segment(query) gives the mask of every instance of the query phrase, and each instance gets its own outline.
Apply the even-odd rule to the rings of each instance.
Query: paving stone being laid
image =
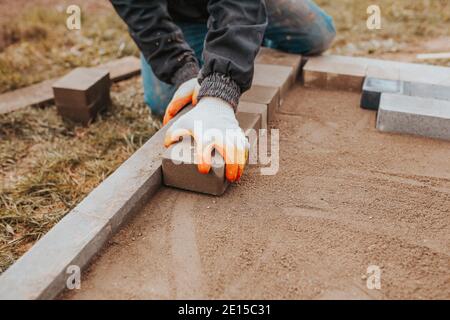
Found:
[[[184,137],[182,141],[174,144],[167,149],[163,156],[162,165],[164,185],[172,187],[202,193],[219,196],[225,192],[229,184],[225,177],[225,163],[221,155],[213,149],[212,158],[212,166],[209,174],[202,174],[198,172],[195,145],[191,137]]]
[[[110,90],[111,82],[109,76],[109,71],[101,69],[91,68],[76,68],[53,84],[53,90],[56,104],[58,111],[62,116],[75,122],[79,122],[85,125],[92,121],[99,112],[107,108],[111,104],[110,95]]]
[[[368,65],[366,60],[354,59],[349,57],[333,56],[310,57],[303,68],[303,80],[305,87],[319,88],[357,92],[361,91],[367,68]]]
[[[244,101],[240,101],[240,102],[237,109],[237,113],[241,112],[246,113],[251,113],[260,114],[261,116],[261,128],[263,129],[267,129],[268,127],[268,116],[269,118],[268,109],[268,105],[259,103],[248,102]]]
[[[262,47],[259,52],[255,60],[255,63],[286,66],[293,68],[292,79],[294,83],[297,79],[300,71],[302,56],[300,55],[287,53],[269,48]]]
[[[225,164],[224,160],[220,154],[214,150],[212,154],[212,168],[208,174],[200,174],[197,167],[198,159],[196,153],[195,143],[191,136],[184,137],[180,142],[174,144],[167,149],[163,156],[162,162],[163,180],[165,185],[185,190],[218,196],[222,195],[226,190],[229,185],[225,175]],[[236,117],[239,123],[250,143],[250,153],[257,148],[257,133],[261,126],[261,115],[257,113],[241,112],[237,111]]]
[[[377,119],[377,127],[380,131],[402,133],[410,134],[439,139],[450,140],[450,103],[449,101],[395,94],[390,94],[382,93]]]
[[[389,80],[367,77],[364,82],[363,87],[363,92],[361,96],[361,108],[365,109],[374,110],[378,110],[382,93],[396,93],[400,94],[403,93],[403,82],[398,80]]]
[[[267,105],[267,121],[272,121],[276,111],[278,110],[280,103],[280,96],[279,92],[280,92],[278,88],[270,87],[266,87],[255,85],[253,85],[250,90],[249,90],[242,95],[240,101],[255,103]]]
[[[294,71],[293,67],[283,66],[264,64],[255,63],[255,69],[253,81],[252,85],[277,88],[280,90],[280,104],[283,100],[293,83],[292,79],[292,75]]]

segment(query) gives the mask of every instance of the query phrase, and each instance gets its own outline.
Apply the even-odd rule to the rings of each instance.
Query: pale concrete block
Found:
[[[297,80],[299,73],[302,59],[301,55],[287,53],[269,48],[262,47],[259,52],[255,60],[255,63],[266,64],[287,66],[293,68],[292,79],[293,83]]]
[[[446,67],[436,66],[421,64],[403,63],[405,64],[401,64],[400,71],[400,80],[411,82],[424,83],[440,85],[449,86],[450,88],[450,68]]]
[[[441,100],[445,100],[450,101],[450,86],[445,86],[433,84],[426,83],[406,82],[404,84],[404,94],[412,96],[427,98],[431,98]]]
[[[267,117],[267,121],[272,121],[276,111],[278,110],[280,103],[280,96],[279,92],[280,92],[278,88],[270,87],[266,87],[255,85],[250,88],[250,90],[244,93],[241,97],[240,101],[267,105],[268,112]]]
[[[361,108],[365,109],[374,110],[378,110],[382,93],[403,93],[403,82],[398,80],[389,80],[367,77],[364,82],[363,87],[363,91],[361,97]]]
[[[281,103],[292,85],[292,75],[294,71],[292,67],[261,64],[255,63],[255,69],[254,76],[252,85],[277,88],[280,90],[280,103]]]
[[[261,128],[261,115],[259,114],[242,112],[238,112],[236,115],[238,122],[249,142],[249,146],[247,162],[250,160],[253,161],[257,161],[258,154],[257,153],[258,149],[258,145],[259,131]]]
[[[249,137],[251,131],[253,130],[253,132],[258,132],[261,127],[261,115],[259,114],[242,112],[238,112],[236,115],[236,119],[238,120],[239,125],[244,132],[247,138],[248,137]]]
[[[241,112],[246,113],[251,113],[260,114],[261,116],[261,128],[263,129],[267,129],[268,127],[268,106],[265,104],[254,103],[252,102],[240,101],[240,102],[237,109],[237,113]]]
[[[359,92],[362,90],[363,81],[365,77],[368,64],[366,60],[337,56],[322,56],[309,58],[303,70],[304,83],[305,87],[315,87],[327,89],[341,90]]]
[[[380,106],[377,119],[377,127],[380,131],[412,134],[426,137],[450,140],[450,102],[443,100],[416,97],[394,94],[383,94],[381,96]]]
[[[389,63],[383,61],[379,61],[375,60],[376,62],[373,63],[368,65],[366,73],[366,77],[382,79],[387,80],[400,80],[400,70],[398,66],[393,66]]]

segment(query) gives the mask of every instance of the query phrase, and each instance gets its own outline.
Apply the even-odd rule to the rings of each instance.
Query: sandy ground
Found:
[[[261,176],[257,167],[249,168],[240,183],[231,187],[223,197],[217,198],[166,188],[162,188],[134,219],[118,234],[82,278],[82,290],[63,294],[64,299],[165,299],[169,298],[306,299],[323,299],[450,298],[450,143],[410,136],[382,134],[375,130],[375,113],[359,109],[359,94],[313,90],[297,86],[290,94],[273,124],[280,129],[281,143],[280,172],[274,176]],[[378,265],[381,269],[381,290],[368,290],[365,279],[368,265]]]

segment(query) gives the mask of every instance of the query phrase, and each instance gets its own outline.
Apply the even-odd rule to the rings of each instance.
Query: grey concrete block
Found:
[[[367,77],[364,82],[363,87],[363,91],[361,97],[361,108],[372,110],[378,110],[382,93],[403,93],[403,82],[398,80],[389,80]]]
[[[225,192],[229,184],[225,176],[225,163],[221,155],[213,149],[212,156],[212,168],[208,174],[202,174],[198,172],[197,165],[198,164],[195,146],[192,137],[184,137],[182,141],[174,144],[167,149],[163,156],[162,162],[163,180],[166,186],[207,194],[219,196]]]
[[[376,78],[380,79],[389,80],[400,80],[400,67],[397,63],[393,61],[383,60],[370,59],[366,59],[367,67],[366,73],[366,77]],[[361,59],[360,57],[355,59]]]
[[[363,83],[368,65],[367,61],[364,59],[353,59],[349,57],[333,56],[321,56],[317,57],[309,58],[303,69],[303,82],[306,87],[310,87],[358,92],[361,92]]]
[[[410,82],[404,82],[404,94],[412,96],[427,98],[431,98],[441,100],[445,100],[450,101],[450,86],[445,86],[433,84],[424,83]]]
[[[381,96],[380,106],[377,118],[377,127],[380,131],[412,134],[426,137],[450,140],[450,102],[443,100],[439,100],[426,98],[414,97],[396,94],[387,94],[383,93]]]
[[[111,83],[108,70],[96,68],[76,68],[60,79],[53,84],[53,91],[56,105],[59,113],[64,117],[76,122],[80,122],[87,125],[99,112],[107,108],[110,104],[110,89]]]
[[[278,88],[270,87],[266,87],[255,85],[250,88],[250,90],[244,93],[241,97],[240,101],[267,105],[268,112],[267,115],[267,121],[272,121],[276,111],[278,110],[280,103],[280,92]]]
[[[212,168],[208,174],[202,174],[198,172],[198,160],[194,140],[190,137],[184,137],[183,140],[170,146],[165,152],[163,156],[162,162],[163,180],[165,185],[168,186],[190,191],[219,196],[225,192],[229,184],[225,175],[225,162],[220,154],[214,150],[212,154]],[[261,127],[261,113],[255,113],[238,111],[236,117],[245,135],[250,139],[251,148],[255,146],[255,136],[257,132]],[[260,109],[268,110],[266,105],[259,105],[265,107]],[[253,106],[258,108],[258,104]]]
[[[380,99],[382,93],[391,93],[404,94],[404,95],[450,101],[450,87],[437,85],[433,84],[412,82],[408,82],[397,80],[389,80],[366,77],[363,87],[363,91],[361,99],[361,107],[365,109],[378,110]]]
[[[293,83],[292,80],[292,76],[294,71],[293,67],[264,64],[260,64],[256,63],[255,68],[254,76],[252,85],[277,88],[280,90],[280,104],[283,100]]]
[[[251,113],[260,114],[261,116],[261,128],[263,129],[267,129],[268,125],[268,105],[264,104],[249,102],[244,101],[240,101],[240,102],[237,109],[237,113],[242,112],[247,113]]]
[[[262,47],[259,52],[255,60],[256,63],[265,64],[287,66],[293,68],[292,78],[292,82],[296,81],[299,75],[302,58],[302,56],[297,54],[292,54],[268,48]]]
[[[244,132],[244,133],[248,138],[249,136],[251,131],[253,130],[253,132],[258,132],[261,127],[261,115],[259,114],[242,112],[238,112],[236,115],[239,125]]]

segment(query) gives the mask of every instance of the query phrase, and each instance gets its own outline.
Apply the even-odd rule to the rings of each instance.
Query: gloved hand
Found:
[[[233,182],[238,180],[242,175],[248,155],[249,145],[248,141],[238,123],[231,105],[219,98],[203,97],[200,101],[190,112],[180,117],[168,130],[165,137],[165,146],[168,147],[172,144],[178,142],[182,136],[192,136],[196,144],[197,162],[199,173],[207,174],[211,168],[211,162],[213,147],[224,158],[226,166],[226,177],[228,181]]]
[[[166,125],[182,108],[191,103],[196,106],[197,102],[197,98],[199,93],[200,86],[196,77],[182,84],[176,91],[173,97],[166,110],[165,115],[163,120],[163,124]]]

